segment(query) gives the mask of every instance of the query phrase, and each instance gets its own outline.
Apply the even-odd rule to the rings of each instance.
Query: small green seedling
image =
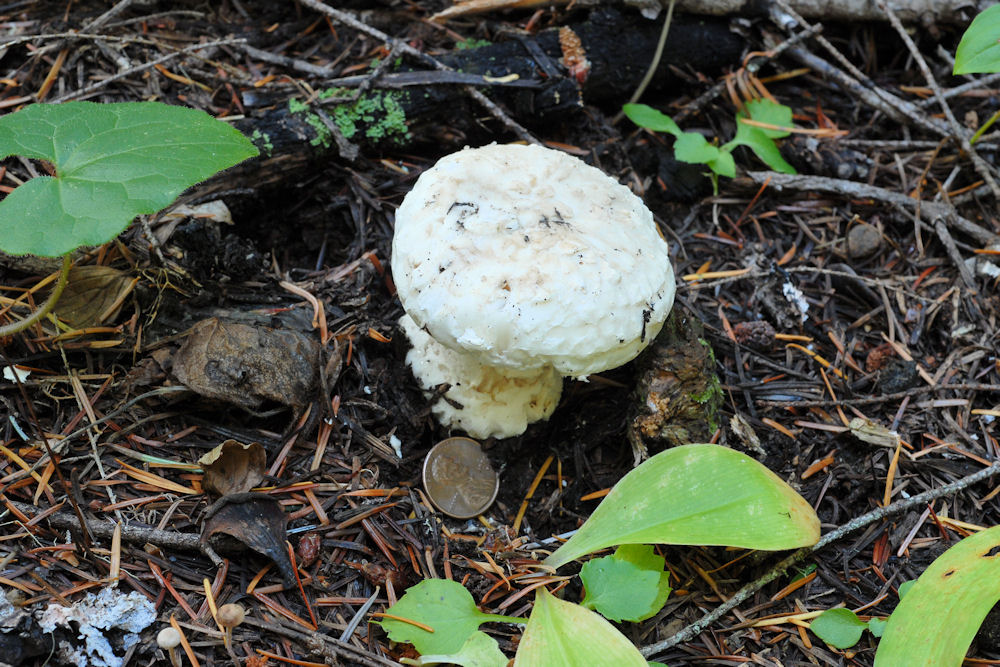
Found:
[[[647,667],[647,662],[629,640],[591,608],[614,620],[639,621],[659,613],[670,592],[664,561],[647,543],[722,545],[767,550],[784,550],[813,544],[820,538],[819,520],[809,504],[774,473],[746,455],[718,445],[700,444],[677,447],[655,455],[623,477],[578,531],[542,564],[555,568],[609,546],[621,545],[613,555],[587,561],[580,575],[587,592],[581,605],[559,600],[540,587],[515,658],[515,665],[594,665]],[[469,593],[458,582],[425,580],[410,589],[387,613],[380,623],[392,640],[412,643],[420,653],[449,656],[458,664],[475,664],[456,659],[481,623],[491,621],[526,623],[521,619],[480,613]],[[431,631],[399,618],[418,622]],[[497,659],[491,642],[489,654]]]
[[[694,132],[683,132],[670,117],[644,104],[627,104],[622,108],[627,117],[640,127],[656,132],[664,132],[675,136],[674,153],[678,161],[694,164],[704,164],[711,170],[708,175],[712,180],[714,190],[718,192],[718,176],[735,177],[735,163],[731,153],[738,146],[746,146],[771,168],[782,173],[795,174],[795,169],[783,159],[773,139],[788,136],[792,125],[792,112],[790,108],[767,99],[756,99],[748,102],[737,114],[737,132],[732,140],[720,146],[709,143],[701,134]]]
[[[13,255],[64,256],[63,271],[50,299],[30,317],[0,329],[2,337],[26,328],[49,312],[64,288],[70,263],[69,253],[81,245],[99,245],[113,240],[139,214],[152,214],[170,205],[182,191],[222,170],[258,154],[255,146],[234,128],[198,110],[152,102],[102,104],[87,102],[71,102],[63,104],[36,104],[0,118],[0,159],[15,155],[47,162],[53,175],[34,178],[21,185],[0,202],[0,250]]]

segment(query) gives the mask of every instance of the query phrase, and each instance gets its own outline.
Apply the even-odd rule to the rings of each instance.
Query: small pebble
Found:
[[[867,223],[857,223],[851,227],[848,233],[847,240],[848,253],[849,257],[858,259],[870,256],[876,252],[881,248],[882,240],[882,236],[878,229],[872,225]]]

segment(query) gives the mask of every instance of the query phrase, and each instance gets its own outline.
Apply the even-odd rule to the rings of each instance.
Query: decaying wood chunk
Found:
[[[691,443],[707,442],[718,427],[718,411],[723,401],[723,393],[715,369],[715,357],[711,346],[702,336],[703,328],[700,322],[681,307],[676,306],[655,340],[637,361],[639,370],[631,419],[628,428],[628,435],[637,463],[647,456],[649,447],[657,449]]]

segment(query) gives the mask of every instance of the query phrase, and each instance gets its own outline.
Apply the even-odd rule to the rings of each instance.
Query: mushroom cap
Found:
[[[219,607],[218,614],[218,618],[219,622],[223,627],[232,628],[241,624],[245,617],[245,611],[241,605],[233,603],[228,603]]]
[[[444,382],[452,386],[432,405],[432,412],[441,425],[464,431],[474,438],[511,437],[522,434],[529,424],[549,417],[558,404],[562,388],[562,379],[553,368],[506,373],[480,363],[473,357],[441,345],[415,324],[409,316],[405,315],[398,322],[412,346],[405,359],[423,389],[430,390]]]
[[[631,360],[655,337],[673,304],[675,285],[667,247],[644,203],[625,186],[573,156],[538,146],[493,144],[448,155],[422,174],[397,211],[391,266],[398,293],[406,312],[440,344],[472,355],[484,364],[518,370],[554,367],[560,375],[579,377],[613,368]]]
[[[160,648],[167,649],[175,649],[181,642],[181,637],[179,632],[173,627],[164,627],[157,635],[157,644]]]

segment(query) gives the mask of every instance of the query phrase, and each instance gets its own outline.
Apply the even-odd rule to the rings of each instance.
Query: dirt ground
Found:
[[[141,641],[125,646],[126,629],[104,630],[113,652],[131,665],[167,664],[153,638],[173,617],[199,663],[393,665],[413,648],[390,643],[369,612],[381,612],[410,585],[433,575],[463,581],[486,612],[528,616],[530,603],[511,576],[544,555],[548,538],[578,528],[605,491],[634,466],[635,419],[653,419],[664,437],[639,437],[652,453],[685,439],[718,442],[750,454],[791,484],[816,508],[825,534],[882,506],[886,509],[755,591],[707,627],[689,626],[768,572],[785,554],[663,546],[674,592],[659,615],[620,629],[656,661],[671,665],[872,665],[877,641],[867,634],[851,650],[829,647],[799,624],[763,620],[846,605],[864,617],[888,617],[898,602],[897,590],[957,540],[999,521],[995,482],[986,479],[921,503],[907,500],[987,469],[998,456],[995,419],[1000,413],[995,254],[1000,253],[995,131],[962,145],[1000,106],[996,78],[952,77],[950,58],[967,21],[899,33],[890,23],[780,25],[764,15],[705,20],[681,16],[643,101],[720,144],[734,136],[736,103],[765,95],[793,108],[796,133],[778,143],[798,176],[773,173],[746,149],[736,150],[737,178],[721,178],[717,194],[699,166],[675,162],[669,136],[645,132],[617,114],[649,66],[662,24],[624,6],[600,9],[563,4],[467,14],[439,24],[428,19],[444,2],[348,2],[325,14],[310,2],[241,1],[100,3],[41,1],[0,5],[0,107],[6,112],[34,102],[155,100],[194,107],[231,121],[261,147],[263,155],[186,192],[181,213],[150,215],[111,244],[77,253],[79,275],[53,320],[2,341],[3,366],[23,371],[0,380],[0,589],[0,664],[76,664],[85,638],[65,625],[49,631],[40,619],[51,606],[72,610],[111,580],[155,605],[155,621],[136,629]],[[408,370],[389,262],[394,210],[421,172],[463,145],[538,140],[596,165],[645,198],[670,246],[678,287],[672,335],[701,338],[715,354],[700,360],[676,359],[665,338],[634,362],[584,382],[567,381],[558,410],[519,437],[482,443],[501,479],[498,500],[477,520],[450,519],[428,503],[419,477],[426,452],[445,436]],[[262,445],[267,492],[221,501],[204,490],[198,459],[227,440]],[[245,327],[203,354],[223,366],[209,390],[185,391],[178,355],[196,322],[211,318]],[[21,318],[43,297],[53,265],[0,256],[0,323]],[[718,399],[683,411],[648,412],[650,380],[657,372],[683,376],[676,364],[695,365],[689,396],[719,379]],[[216,604],[236,602],[248,609],[229,654],[211,616],[206,586]],[[37,162],[8,157],[0,183],[5,193],[43,169]],[[575,69],[556,32],[567,25],[580,35],[590,69]],[[980,633],[970,664],[1000,664],[995,633]],[[240,350],[264,328],[282,337],[250,365]],[[490,628],[511,658],[521,631],[513,624]],[[234,533],[205,550],[199,536]],[[579,600],[578,578],[563,593]]]

